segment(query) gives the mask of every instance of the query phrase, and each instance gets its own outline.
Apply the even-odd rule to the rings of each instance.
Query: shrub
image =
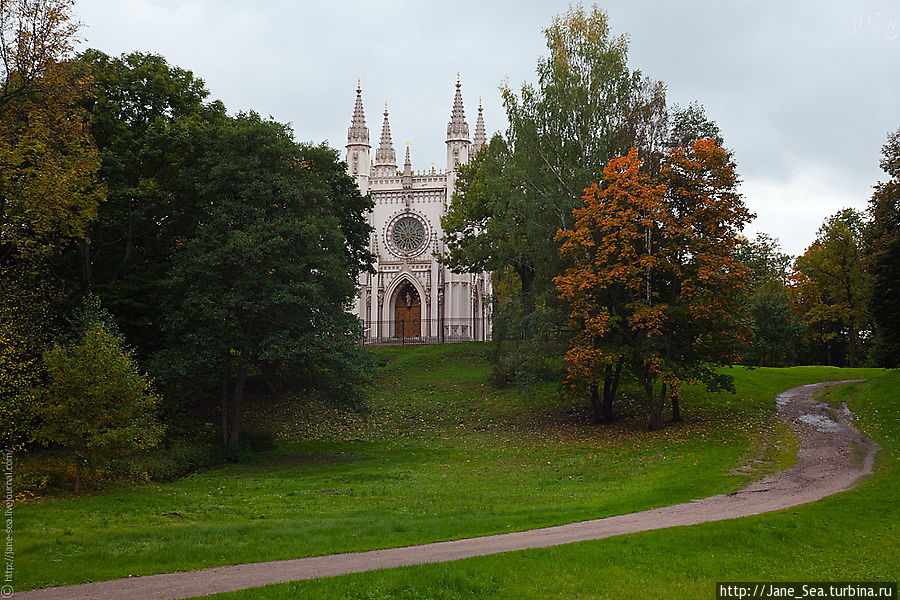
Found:
[[[38,412],[42,422],[38,437],[46,443],[58,446],[66,450],[75,469],[74,493],[79,493],[83,466],[97,466],[126,458],[156,445],[164,430],[155,417],[157,398],[147,377],[139,373],[129,352],[124,348],[121,340],[98,321],[86,329],[78,346],[56,347],[44,355],[48,381]]]
[[[146,453],[133,457],[129,464],[128,475],[132,478],[141,481],[171,481],[209,467],[214,464],[211,445],[201,443],[189,443],[185,441],[176,441],[171,444],[169,448],[156,448]]]
[[[268,450],[275,447],[275,433],[273,429],[259,428],[245,428],[241,436],[241,446],[247,449],[254,451]]]

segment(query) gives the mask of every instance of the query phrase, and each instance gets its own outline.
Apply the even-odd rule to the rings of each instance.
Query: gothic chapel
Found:
[[[364,115],[361,86],[357,86],[357,95],[346,147],[347,171],[356,181],[361,193],[370,195],[375,204],[368,221],[373,228],[368,249],[375,255],[375,274],[362,273],[359,283],[360,292],[352,311],[362,319],[365,329],[365,343],[436,342],[490,339],[490,308],[491,282],[489,273],[456,274],[437,261],[446,252],[440,220],[453,196],[458,166],[466,163],[487,141],[480,105],[473,142],[469,138],[469,127],[465,119],[460,83],[458,79],[446,139],[447,156],[446,171],[412,172],[408,144],[402,171],[398,169],[386,104],[380,141],[372,162],[369,134]]]

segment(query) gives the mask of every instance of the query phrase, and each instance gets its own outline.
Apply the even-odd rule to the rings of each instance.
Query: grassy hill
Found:
[[[858,377],[880,378],[856,387],[850,406],[860,414],[862,427],[884,446],[877,475],[857,490],[787,513],[555,548],[235,593],[233,598],[396,597],[599,597],[619,584],[639,598],[645,582],[663,586],[670,597],[708,597],[714,581],[786,573],[802,579],[897,579],[885,552],[896,550],[897,509],[889,502],[896,484],[896,417],[897,375],[878,370],[807,367],[787,369],[734,369],[738,394],[712,394],[689,388],[683,395],[686,423],[653,433],[642,431],[639,405],[625,398],[622,419],[610,427],[590,425],[585,407],[562,398],[554,384],[498,389],[491,385],[482,345],[474,344],[379,349],[380,374],[368,414],[349,414],[290,398],[255,407],[257,421],[275,426],[281,435],[276,447],[246,463],[230,465],[167,484],[131,484],[109,493],[16,506],[17,589],[229,564],[397,546],[526,529],[641,510],[738,489],[747,479],[791,463],[793,436],[773,418],[774,396],[783,389],[810,382]],[[879,521],[861,529],[845,511],[880,514]],[[860,538],[847,537],[841,528],[852,523]],[[806,548],[800,559],[791,552]]]

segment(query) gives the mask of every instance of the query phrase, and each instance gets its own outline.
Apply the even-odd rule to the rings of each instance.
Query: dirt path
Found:
[[[863,437],[851,424],[852,415],[845,405],[838,412],[813,400],[813,392],[841,381],[803,386],[783,392],[776,400],[778,414],[798,435],[800,442],[797,463],[790,469],[766,477],[737,492],[641,512],[534,530],[408,547],[221,567],[189,572],[162,574],[22,592],[13,597],[23,600],[69,600],[74,599],[123,600],[180,599],[265,585],[394,567],[456,560],[470,557],[598,539],[636,532],[749,516],[811,502],[851,487],[860,476],[871,472],[878,445]]]

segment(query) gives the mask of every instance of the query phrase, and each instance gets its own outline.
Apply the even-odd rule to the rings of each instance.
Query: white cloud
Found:
[[[765,232],[778,239],[786,253],[793,255],[802,254],[815,237],[816,232],[826,218],[844,208],[865,209],[871,190],[862,188],[847,180],[840,173],[826,167],[805,165],[795,169],[786,180],[758,178],[743,182],[740,190],[750,210],[756,213],[757,217],[748,227],[746,232],[751,237],[757,232]]]

